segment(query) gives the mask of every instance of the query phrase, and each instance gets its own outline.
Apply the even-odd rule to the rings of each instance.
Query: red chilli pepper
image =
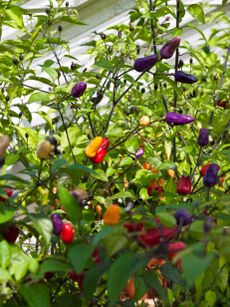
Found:
[[[93,157],[91,159],[92,162],[97,163],[97,164],[102,162],[107,152],[108,146],[109,148],[110,143],[108,138],[103,138],[103,139],[99,147],[96,152],[96,155]]]
[[[172,227],[174,228],[162,228],[164,229],[157,228],[151,229],[146,232],[146,234],[143,234],[139,236],[139,240],[142,246],[143,245],[145,247],[151,247],[157,245],[161,242],[161,239],[168,240],[172,239],[177,233],[177,227]]]

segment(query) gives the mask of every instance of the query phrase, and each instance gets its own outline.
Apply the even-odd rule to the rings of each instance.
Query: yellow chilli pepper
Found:
[[[103,217],[103,221],[105,225],[114,225],[119,223],[120,219],[120,207],[118,205],[112,204],[107,208],[107,209]]]
[[[85,149],[85,154],[90,158],[94,157],[96,154],[97,150],[100,146],[102,141],[102,137],[98,136],[96,137],[95,137]]]

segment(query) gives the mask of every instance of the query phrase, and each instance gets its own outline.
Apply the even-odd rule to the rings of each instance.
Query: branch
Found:
[[[157,54],[156,42],[155,37],[155,32],[153,20],[151,17],[150,22],[152,35],[152,39],[153,43],[154,54]],[[153,1],[151,0],[149,0],[149,8],[150,12],[153,12],[155,8],[155,6],[153,6]]]

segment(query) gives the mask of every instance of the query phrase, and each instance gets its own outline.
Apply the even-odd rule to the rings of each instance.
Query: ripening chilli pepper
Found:
[[[209,140],[209,133],[208,129],[204,128],[201,128],[199,132],[199,137],[198,135],[197,143],[202,147],[206,146],[208,144]]]
[[[175,81],[178,82],[189,84],[192,84],[197,82],[198,81],[197,77],[194,76],[190,74],[187,74],[182,71],[177,71],[174,76],[175,77]]]
[[[182,114],[174,112],[168,112],[166,115],[165,120],[168,124],[173,125],[182,125],[186,124],[191,123],[194,121],[194,117],[190,116],[191,115]]]
[[[191,223],[192,219],[190,214],[186,209],[182,208],[180,209],[179,209],[175,212],[174,216],[176,219],[178,225],[185,226]]]
[[[176,236],[178,230],[177,227],[169,228],[163,227],[165,228],[155,228],[147,230],[145,234],[141,234],[139,237],[139,241],[142,246],[147,247],[151,247],[157,245],[163,240],[170,240],[174,237]]]
[[[192,185],[191,181],[190,176],[181,176],[181,179],[180,177],[177,183],[177,193],[180,194],[185,195],[190,193],[191,191]]]
[[[205,175],[203,179],[203,184],[209,188],[217,184],[218,182],[218,176],[217,174],[220,168],[217,164],[213,163],[211,163],[209,167],[207,169]]]
[[[134,63],[134,69],[139,72],[142,72],[150,70],[155,64],[158,60],[158,55],[156,54],[142,58],[136,59]]]
[[[79,82],[73,87],[71,91],[71,95],[76,98],[77,98],[81,97],[84,93],[87,87],[87,84],[84,82],[81,81]]]
[[[108,146],[109,148],[110,143],[108,139],[109,138],[103,138],[101,143],[98,148],[94,157],[90,158],[92,162],[97,163],[101,163],[103,160],[107,152]]]
[[[119,223],[120,219],[120,208],[119,206],[115,204],[112,204],[108,206],[105,213],[104,212],[103,221],[105,225],[114,225]]]
[[[168,59],[172,57],[175,51],[178,47],[180,43],[180,37],[175,37],[173,38],[169,41],[161,48],[160,53],[162,59]]]
[[[60,239],[66,244],[71,244],[73,242],[74,238],[74,234],[75,232],[73,227],[71,223],[69,222],[68,222],[63,225],[62,230],[60,234]]]
[[[94,157],[96,154],[97,150],[100,146],[102,142],[102,137],[98,136],[96,137],[95,137],[85,149],[85,154],[90,158]]]

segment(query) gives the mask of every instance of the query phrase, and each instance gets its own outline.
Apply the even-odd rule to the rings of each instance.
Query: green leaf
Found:
[[[185,278],[187,282],[188,286],[192,286],[193,282],[203,273],[210,264],[214,257],[214,255],[210,253],[205,256],[206,257],[199,257],[193,254],[190,253],[188,254],[189,253],[182,255],[182,266]]]
[[[85,23],[81,21],[75,16],[73,15],[69,16],[65,15],[67,16],[62,16],[60,19],[60,21],[62,21],[73,24],[80,25],[85,25]]]
[[[71,221],[75,224],[80,219],[82,215],[82,211],[80,205],[77,201],[75,197],[65,188],[60,184],[58,184],[58,192],[62,206],[65,208],[66,212],[67,215],[70,220]]]
[[[9,244],[4,240],[0,243],[0,267],[4,268],[3,269],[7,268],[10,263],[11,259],[11,249]],[[1,277],[1,273],[0,275]]]
[[[15,210],[11,208],[4,208],[4,210],[0,212],[0,224],[2,224],[10,220],[14,217],[15,213]]]
[[[95,247],[91,244],[82,243],[78,243],[71,246],[68,251],[68,257],[74,268],[77,273],[81,273],[86,267],[87,263],[91,257],[92,254]]]
[[[37,215],[33,214],[33,216],[31,213],[30,217],[32,221],[34,226],[38,232],[38,233],[42,235],[47,245],[48,243],[49,245],[51,237],[53,230],[53,226],[51,220],[45,216]]]
[[[145,272],[144,274],[144,278],[146,285],[150,288],[154,288],[157,292],[158,294],[165,303],[168,304],[169,302],[167,295],[167,293],[163,287],[161,285],[159,281],[159,279],[154,271],[150,272]]]
[[[145,200],[145,201],[149,199],[149,197],[148,192],[146,188],[141,188],[140,192],[139,193],[140,197],[144,200]]]
[[[110,257],[117,253],[120,250],[128,243],[128,239],[124,236],[124,230],[119,228],[117,232],[113,232],[112,235],[106,237],[103,241],[103,242],[105,245],[107,252],[107,253]]]
[[[1,180],[12,181],[21,182],[25,184],[29,184],[29,181],[23,179],[19,177],[12,174],[7,174],[0,176],[0,182]]]
[[[58,79],[58,75],[57,71],[53,68],[45,66],[43,66],[42,70],[43,68],[43,72],[44,71],[51,77],[53,81],[56,81]]]
[[[33,284],[27,285],[29,284],[23,284],[20,288],[20,292],[23,296],[26,301],[30,307],[50,307],[50,297],[48,287],[47,287],[43,284],[35,283],[37,284]]]
[[[0,283],[6,282],[10,280],[11,278],[11,277],[8,271],[2,268],[0,268]]]
[[[188,6],[188,10],[191,15],[196,19],[202,23],[205,23],[205,16],[202,6],[198,4],[192,4]]]
[[[132,199],[136,197],[130,192],[126,191],[123,192],[119,192],[115,194],[109,198],[110,200],[110,201],[120,198],[132,198]]]
[[[102,60],[97,60],[99,61],[95,62],[94,66],[101,68],[103,68],[107,70],[112,70],[113,68],[113,63],[112,65],[111,61],[104,59],[100,59]]]
[[[134,161],[131,157],[125,157],[121,160],[120,164],[121,168],[123,166],[131,165]]]
[[[96,169],[96,173],[93,174],[93,178],[94,177],[99,180],[106,182],[108,181],[108,179],[105,172],[101,169]]]
[[[92,297],[95,290],[97,286],[97,283],[101,276],[106,272],[107,268],[104,263],[102,263],[98,265],[89,270],[86,274],[83,282],[84,294],[85,297],[89,299]]]
[[[40,269],[41,273],[52,272],[67,272],[71,270],[71,266],[67,263],[57,260],[53,259],[50,259],[46,260],[40,265]]]
[[[181,22],[183,18],[185,15],[185,11],[183,3],[181,0],[179,0],[179,21]]]
[[[25,259],[22,260],[24,261],[20,261],[16,263],[12,266],[12,270],[14,274],[16,281],[19,281],[23,279],[21,278],[24,278],[27,272],[29,266],[29,262]]]
[[[15,28],[23,29],[24,27],[22,12],[22,10],[17,6],[11,6],[11,8],[7,10],[6,9],[6,14],[11,18],[13,22],[7,24]]]
[[[120,257],[112,264],[110,269],[108,273],[108,290],[109,306],[114,306],[115,304],[117,299],[124,288],[127,282],[131,275],[135,272],[141,267],[145,265],[145,262],[143,258],[139,258],[138,256],[133,253],[128,253],[124,254]]]
[[[206,292],[205,295],[205,300],[207,304],[207,306],[211,307],[215,306],[216,300],[217,299],[216,295],[217,294],[213,291],[210,290]]]
[[[226,5],[228,1],[229,0],[222,0],[222,6]]]
[[[120,225],[112,225],[108,226],[105,226],[101,231],[96,234],[95,235],[93,239],[93,244],[95,248],[101,240],[102,240],[107,236],[117,232],[117,229],[120,229]]]
[[[197,27],[191,23],[189,23],[184,26],[190,28],[191,28],[195,30],[201,35],[205,42],[207,41],[205,36],[203,32]]]
[[[165,226],[168,227],[172,227],[176,225],[176,220],[171,214],[163,212],[159,212],[158,214],[157,212],[157,217],[160,218],[161,223]]]
[[[173,266],[169,263],[166,263],[160,267],[160,270],[163,276],[167,279],[178,284],[179,285],[183,287],[185,286],[185,282],[181,275],[181,273]]]
[[[31,94],[28,100],[28,103],[37,102],[49,102],[50,98],[49,99],[49,94],[41,92],[35,92]]]

